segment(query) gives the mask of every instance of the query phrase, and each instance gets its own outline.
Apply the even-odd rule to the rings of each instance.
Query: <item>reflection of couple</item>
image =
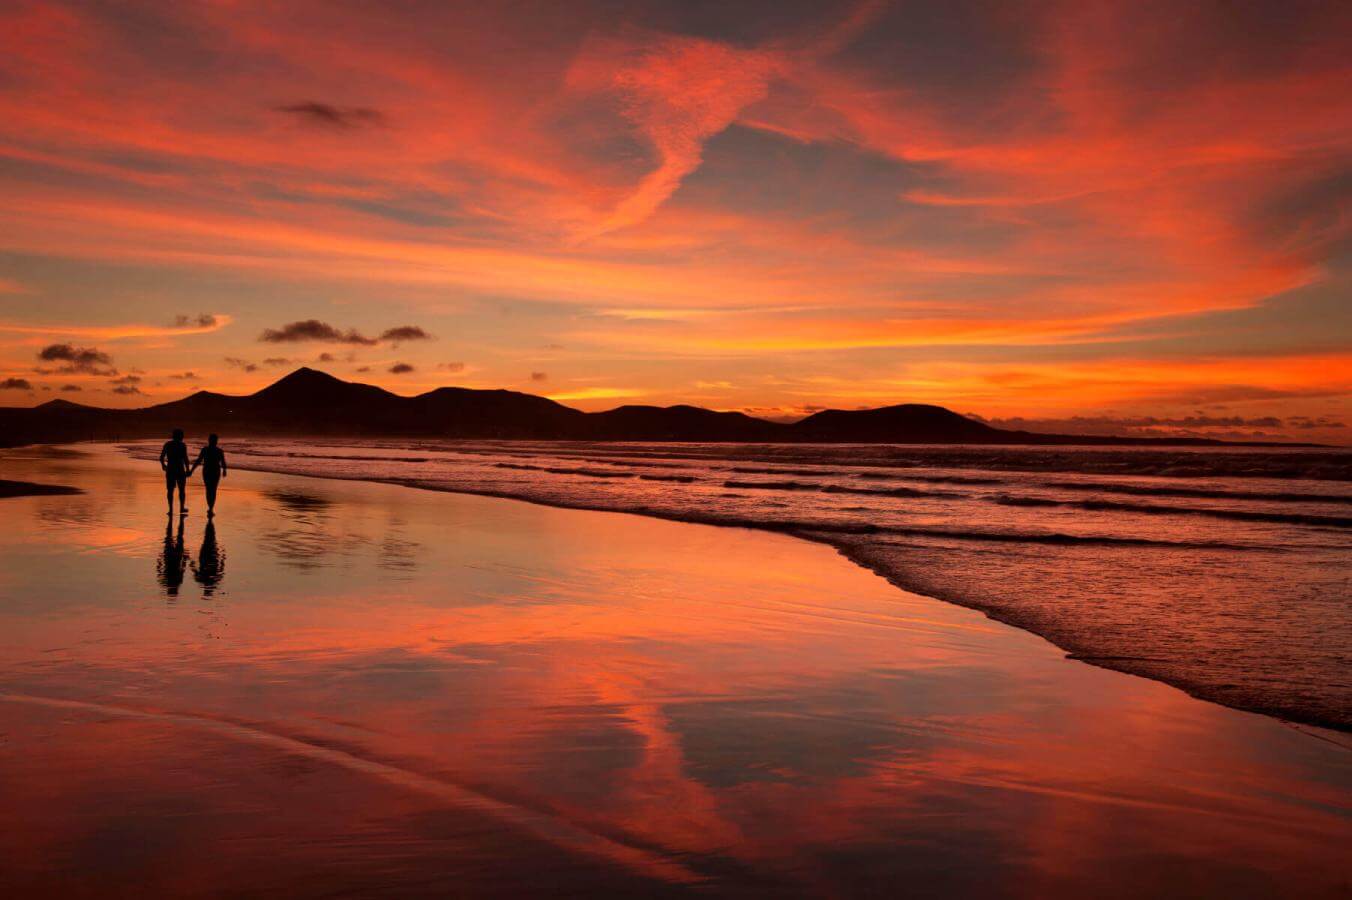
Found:
[[[184,522],[180,517],[176,534],[171,520],[166,529],[163,549],[157,564],[158,580],[171,599],[177,597],[190,562],[184,545]],[[194,579],[203,586],[203,596],[208,598],[212,596],[223,578],[225,554],[217,542],[214,523],[207,522],[197,560],[191,564]]]
[[[202,447],[196,460],[189,464],[183,429],[174,429],[171,440],[165,443],[158,459],[166,477],[166,486],[169,515],[173,513],[173,494],[177,487],[181,515],[187,515],[185,500],[187,479],[201,466],[203,472],[203,480],[208,506],[208,516],[213,516],[219,482],[228,473],[224,454],[218,445],[218,436],[214,434],[209,435],[208,446]]]

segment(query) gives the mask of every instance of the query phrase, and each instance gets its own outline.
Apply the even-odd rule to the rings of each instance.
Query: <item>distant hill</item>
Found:
[[[933,443],[1000,443],[1002,437],[1013,432],[1004,432],[939,406],[915,404],[904,404],[888,407],[858,411],[827,410],[816,413],[791,426],[801,440],[819,442],[866,442]]]
[[[857,411],[826,410],[792,424],[771,422],[734,412],[719,412],[686,405],[664,407],[631,405],[588,414],[542,397],[511,391],[444,387],[412,397],[403,397],[374,386],[345,381],[313,369],[301,368],[250,396],[236,396],[200,391],[180,400],[139,409],[102,409],[57,399],[32,408],[0,408],[0,447],[42,442],[159,437],[178,426],[196,437],[212,431],[233,435],[397,436],[439,438],[629,441],[989,444],[1222,444],[1218,441],[1111,438],[1041,434],[997,429],[938,406],[909,404]]]

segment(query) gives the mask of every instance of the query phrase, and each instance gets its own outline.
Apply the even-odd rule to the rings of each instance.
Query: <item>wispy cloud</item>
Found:
[[[192,329],[200,331],[215,330],[219,323],[216,315],[209,313],[200,313],[196,315],[181,314],[176,316],[171,327],[178,329]]]
[[[648,392],[634,388],[606,387],[594,386],[548,393],[547,398],[557,401],[580,401],[630,398],[643,396]]]
[[[413,341],[429,341],[435,338],[420,326],[406,325],[387,329],[381,333],[379,340],[389,342],[397,345],[401,343]]]
[[[41,362],[49,362],[62,363],[54,371],[62,373],[76,373],[102,375],[112,375],[117,373],[112,367],[112,357],[107,353],[92,347],[78,347],[67,343],[46,345],[38,352],[37,357]]]
[[[206,334],[216,332],[228,326],[233,320],[231,316],[220,314],[202,314],[192,317],[176,317],[171,325],[128,324],[100,326],[92,326],[76,323],[60,323],[54,322],[38,324],[0,321],[0,332],[41,335],[59,335],[108,340],[116,340]]]
[[[367,337],[353,329],[341,330],[329,324],[316,319],[309,319],[288,323],[276,329],[265,329],[259,337],[260,341],[272,343],[291,343],[311,341],[360,345],[373,345],[377,343],[376,339]]]
[[[366,107],[339,106],[315,101],[304,101],[274,106],[275,111],[291,115],[309,124],[338,129],[350,129],[380,125],[385,122],[385,116],[377,110]]]

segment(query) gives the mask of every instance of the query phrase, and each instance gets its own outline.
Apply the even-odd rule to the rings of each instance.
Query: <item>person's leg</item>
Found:
[[[168,512],[172,515],[174,497],[175,481],[171,474],[166,472],[166,488],[168,508]]]
[[[186,475],[178,475],[177,483],[179,498],[180,512],[187,512],[186,501]]]
[[[208,505],[208,513],[213,513],[219,481],[215,479],[204,479],[206,498]]]

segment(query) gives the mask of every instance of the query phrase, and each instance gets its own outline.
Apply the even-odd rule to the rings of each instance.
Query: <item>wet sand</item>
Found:
[[[103,447],[84,455],[0,453],[4,477],[79,487],[85,494],[6,499],[0,549],[0,887],[11,895],[593,895],[686,893],[860,896],[1345,896],[1352,879],[1352,751],[1345,736],[1207,704],[1161,684],[1068,660],[1046,641],[968,610],[901,591],[822,546],[772,534],[377,485],[232,470],[209,528],[199,481],[191,482],[188,519],[166,518],[160,472]]]
[[[31,496],[62,495],[81,493],[78,489],[60,485],[37,484],[28,482],[0,480],[0,499]]]

